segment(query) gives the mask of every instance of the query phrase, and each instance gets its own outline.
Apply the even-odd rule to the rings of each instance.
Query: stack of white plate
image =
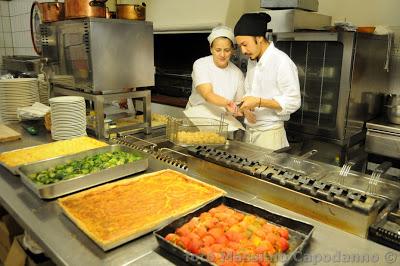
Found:
[[[30,106],[34,103],[39,101],[38,84],[38,80],[35,78],[19,78],[17,79],[10,79],[0,80],[0,115],[2,118],[3,122],[14,122],[19,121],[17,114],[17,108],[22,107]]]
[[[51,109],[51,132],[53,140],[63,140],[81,136],[86,136],[86,110],[85,101],[83,97],[71,96],[64,96],[51,98],[50,97],[49,101]]]

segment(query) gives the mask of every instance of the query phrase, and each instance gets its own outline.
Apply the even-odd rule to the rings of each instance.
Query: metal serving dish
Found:
[[[194,217],[199,216],[201,213],[206,212],[213,208],[223,204],[236,210],[261,217],[265,219],[269,222],[277,225],[286,227],[289,231],[290,238],[289,241],[289,249],[288,251],[273,258],[277,260],[275,265],[288,265],[294,261],[302,252],[308,244],[314,230],[314,226],[306,223],[283,216],[232,198],[226,197],[221,197],[197,210],[176,220],[170,224],[154,232],[154,234],[160,246],[167,251],[194,265],[215,265],[203,258],[203,257],[195,255],[168,241],[164,238],[170,233],[174,233],[177,228],[190,221]]]
[[[49,199],[54,198],[104,183],[130,175],[144,171],[148,168],[148,155],[140,151],[127,147],[127,146],[115,144],[78,153],[73,155],[63,156],[34,163],[21,166],[17,170],[21,177],[23,183],[37,195],[41,198]],[[122,151],[132,153],[139,155],[142,159],[129,163],[102,170],[101,171],[85,175],[81,175],[73,178],[46,185],[40,185],[32,181],[28,176],[35,173],[39,172],[58,165],[67,163],[71,161],[81,159],[87,156],[95,155],[107,152],[113,152],[116,151]]]

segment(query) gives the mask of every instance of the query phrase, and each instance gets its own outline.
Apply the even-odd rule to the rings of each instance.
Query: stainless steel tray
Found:
[[[68,196],[58,200],[59,205],[66,216],[104,251],[110,250],[128,242],[151,232],[170,223],[176,219],[189,213],[194,210],[203,206],[226,194],[227,193],[223,190],[186,175],[170,169],[160,170],[160,171],[143,174],[129,180],[129,178],[115,182],[112,185],[128,184],[142,179],[142,180],[152,176],[162,175],[164,173],[168,173],[175,172],[181,175],[183,175],[187,182],[208,187],[215,191],[215,195],[210,197],[210,198],[191,206],[187,207],[187,209],[176,213],[165,214],[165,216],[155,220],[148,222],[148,225],[144,225],[144,228],[137,232],[123,237],[120,236],[117,240],[106,244],[100,242],[91,234],[86,229],[85,223],[79,220],[73,215],[72,215],[62,207],[62,200],[68,200]],[[86,195],[97,189],[102,189],[102,185],[95,188],[72,195],[73,198],[81,194]],[[174,190],[173,186],[165,187],[166,190]],[[141,202],[146,205],[146,200]],[[164,204],[168,204],[165,201]],[[103,186],[108,186],[108,184]]]
[[[94,186],[130,175],[136,173],[144,171],[148,168],[148,155],[140,151],[127,147],[127,146],[115,144],[78,153],[73,155],[63,156],[34,163],[21,166],[17,170],[21,177],[23,183],[37,195],[41,198],[49,199],[54,198]],[[142,157],[142,159],[129,163],[110,168],[97,172],[85,175],[78,176],[71,179],[60,181],[52,184],[44,185],[37,184],[28,177],[29,175],[58,165],[67,163],[73,160],[77,160],[89,156],[112,151],[122,151],[134,153]]]
[[[7,169],[8,171],[15,175],[18,175],[17,169],[19,168],[17,166],[15,167],[8,166],[8,165],[2,162],[0,162],[0,165]]]
[[[202,213],[207,211],[222,204],[245,213],[256,215],[265,219],[269,222],[277,225],[286,227],[289,231],[290,235],[289,242],[289,247],[288,251],[282,254],[276,254],[272,265],[290,265],[300,256],[311,240],[312,234],[314,230],[314,226],[304,222],[286,217],[246,203],[232,198],[223,196],[189,214],[178,219],[166,226],[154,232],[154,234],[160,246],[167,251],[186,261],[193,265],[215,265],[201,256],[195,255],[168,241],[164,238],[170,233],[174,233],[177,228],[190,221],[193,217],[197,217]]]

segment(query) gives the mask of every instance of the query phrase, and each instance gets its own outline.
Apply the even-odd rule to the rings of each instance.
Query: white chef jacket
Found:
[[[213,92],[218,95],[224,97],[229,100],[238,101],[244,96],[244,79],[243,74],[239,68],[231,62],[229,62],[227,68],[220,68],[215,65],[212,55],[209,56],[203,57],[195,61],[193,65],[192,79],[193,81],[192,86],[192,90],[187,107],[194,106],[206,103],[206,101],[197,90],[196,87],[202,84],[211,83],[213,88]]]
[[[276,48],[271,41],[269,46],[258,61],[249,59],[247,69],[247,73],[245,81],[245,96],[249,96],[260,97],[266,99],[273,99],[279,103],[282,108],[281,111],[263,107],[259,108],[255,108],[256,123],[252,124],[245,121],[248,128],[255,128],[261,130],[266,130],[274,128],[279,124],[283,126],[283,121],[289,120],[291,114],[300,108],[301,104],[301,99],[299,82],[297,68],[291,59],[283,52]]]

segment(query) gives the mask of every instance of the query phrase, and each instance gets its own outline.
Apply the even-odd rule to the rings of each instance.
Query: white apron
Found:
[[[247,127],[245,134],[245,139],[244,137],[245,142],[275,151],[276,150],[289,146],[284,127],[281,123],[277,125],[272,127],[268,129],[264,129],[251,128]]]

